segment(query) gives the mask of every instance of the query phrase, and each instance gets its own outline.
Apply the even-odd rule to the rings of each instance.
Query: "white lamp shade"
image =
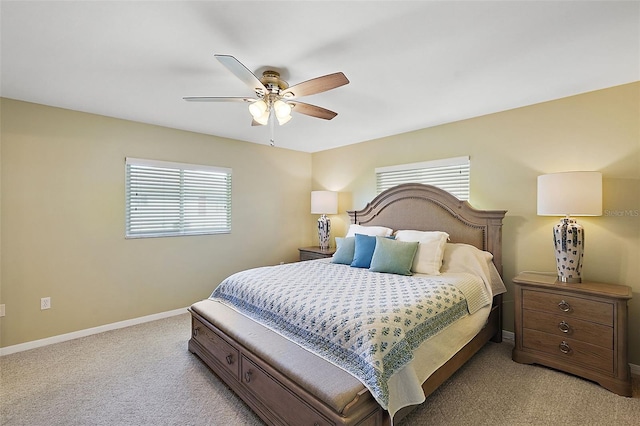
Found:
[[[283,117],[276,116],[276,117],[278,121],[279,125],[283,125],[287,123],[291,120],[292,116],[290,115]]]
[[[331,191],[312,191],[311,196],[311,214],[337,214],[338,200],[338,193]]]
[[[263,100],[259,100],[249,105],[249,110],[251,114],[254,118],[258,118],[262,116],[267,110],[267,105]]]
[[[274,108],[276,112],[277,117],[283,118],[289,116],[291,112],[292,109],[290,105],[280,100],[277,100],[274,104]]]
[[[545,216],[602,216],[602,174],[598,172],[563,172],[538,176],[537,191],[537,214]]]
[[[270,115],[270,111],[268,110],[266,110],[263,114],[257,117],[254,117],[254,120],[258,123],[262,125],[267,125]]]

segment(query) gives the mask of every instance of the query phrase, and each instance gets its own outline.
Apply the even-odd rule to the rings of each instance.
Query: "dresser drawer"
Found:
[[[336,250],[335,248],[320,249],[319,247],[306,247],[302,248],[298,248],[300,261],[314,260],[317,259],[331,258],[334,254]]]
[[[564,337],[599,346],[610,350],[614,350],[614,335],[612,327],[582,320],[572,317],[525,309],[523,312],[523,327],[526,329],[531,329],[540,331],[562,337]]]
[[[303,261],[309,260],[322,259],[328,257],[328,256],[321,253],[311,252],[307,251],[303,251],[301,252],[300,253],[300,260]]]
[[[604,348],[575,340],[535,330],[523,329],[522,333],[523,337],[523,347],[525,348],[543,352],[552,355],[557,359],[567,363],[575,363],[610,374],[614,372],[614,352]]]
[[[240,372],[239,351],[225,340],[219,336],[213,331],[206,327],[201,322],[194,318],[193,321],[193,338],[205,347],[224,368],[234,375],[237,380]]]
[[[549,293],[541,291],[523,290],[522,292],[523,304],[527,309],[547,312],[557,314],[561,314],[569,318],[576,318],[609,326],[613,326],[614,310],[614,305],[608,302],[592,300],[576,297],[553,293]]]
[[[322,426],[329,426],[335,424],[327,419],[296,396],[273,377],[255,363],[246,357],[242,355],[242,375],[241,379],[243,384],[258,398],[265,402],[267,406],[277,408],[273,411],[283,414],[285,424],[297,425]]]

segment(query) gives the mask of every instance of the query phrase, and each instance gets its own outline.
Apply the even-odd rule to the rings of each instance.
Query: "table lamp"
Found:
[[[554,243],[558,277],[558,281],[565,283],[581,283],[581,272],[584,249],[584,228],[570,216],[602,216],[602,174],[598,172],[578,171],[547,174],[538,176],[537,187],[537,214],[545,216],[565,216],[553,229]]]
[[[319,245],[322,250],[325,250],[329,248],[330,231],[330,221],[326,214],[337,214],[338,196],[338,192],[326,191],[312,191],[311,196],[311,213],[321,215],[318,221],[318,231]]]

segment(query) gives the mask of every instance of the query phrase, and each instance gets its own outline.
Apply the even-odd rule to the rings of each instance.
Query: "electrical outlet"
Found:
[[[0,317],[4,317],[5,315],[5,304],[0,304]]]
[[[44,297],[46,298],[41,298],[41,310],[50,309],[51,307],[51,298],[49,297]]]

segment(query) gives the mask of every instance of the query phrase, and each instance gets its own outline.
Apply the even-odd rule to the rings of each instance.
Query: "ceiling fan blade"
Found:
[[[260,93],[265,94],[267,93],[267,89],[263,84],[253,73],[234,57],[230,55],[223,55],[215,54],[214,56],[231,72],[253,90]]]
[[[337,116],[337,113],[321,107],[305,103],[299,102],[288,102],[292,106],[292,110],[295,112],[322,119],[329,120]]]
[[[188,96],[182,98],[186,101],[203,102],[253,102],[257,100],[257,99],[246,97],[220,97],[198,96]]]
[[[286,98],[291,98],[312,95],[333,89],[349,83],[349,81],[342,72],[339,72],[327,75],[308,80],[290,87],[283,91],[282,95]]]

